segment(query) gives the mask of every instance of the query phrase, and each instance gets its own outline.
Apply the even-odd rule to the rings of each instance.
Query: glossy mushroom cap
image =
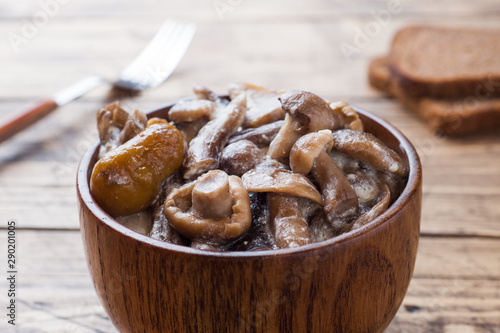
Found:
[[[182,235],[192,240],[203,239],[218,243],[224,243],[237,238],[247,232],[250,227],[251,221],[250,201],[248,193],[238,176],[228,176],[223,171],[213,170],[194,181],[172,191],[168,196],[164,205],[164,213],[171,225]]]

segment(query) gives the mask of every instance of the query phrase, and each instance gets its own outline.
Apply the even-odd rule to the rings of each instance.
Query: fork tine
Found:
[[[165,55],[169,54],[173,51],[173,47],[179,42],[184,27],[180,25],[177,25],[173,27],[168,36],[165,36],[161,42],[155,49],[151,51],[151,56],[147,59],[146,59],[138,66],[135,68],[143,72],[144,67],[148,66],[151,67],[160,63],[167,61]]]
[[[173,53],[171,56],[172,60],[169,62],[170,68],[164,68],[164,71],[169,71],[173,71],[178,64],[182,59],[189,46],[194,35],[196,30],[195,24],[191,24],[186,27],[182,33],[180,38],[175,48],[172,48]],[[170,75],[170,73],[165,75]]]
[[[143,63],[148,62],[151,58],[155,56],[156,51],[161,48],[165,40],[169,38],[172,34],[173,29],[176,27],[176,23],[171,20],[167,20],[162,26],[150,42],[136,58],[125,68],[120,72],[120,77],[134,77],[134,71],[143,67]]]
[[[163,74],[160,69],[161,65],[170,59],[169,55],[176,46],[180,37],[180,31],[179,33],[180,26],[176,26],[170,31],[169,35],[164,38],[161,43],[157,44],[154,48],[150,49],[146,57],[142,57],[133,67],[127,70],[126,75],[121,76],[131,82],[128,84],[133,84],[140,85],[141,89],[145,89],[158,84],[156,82],[161,83],[163,80]]]
[[[128,66],[121,72],[119,81],[115,85],[137,90],[142,90],[158,86],[172,73],[179,63],[187,50],[196,30],[196,26],[191,23],[184,23],[168,20],[140,55]]]
[[[163,47],[161,52],[159,52],[155,59],[152,59],[146,72],[150,72],[149,79],[150,86],[157,86],[167,78],[175,69],[183,57],[190,43],[195,31],[192,26],[187,26],[178,32],[177,36],[168,41]]]

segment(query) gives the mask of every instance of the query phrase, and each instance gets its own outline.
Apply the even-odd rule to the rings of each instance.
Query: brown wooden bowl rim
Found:
[[[406,154],[408,160],[409,174],[407,183],[403,191],[396,201],[381,215],[369,223],[356,230],[348,232],[336,237],[323,241],[301,246],[296,248],[255,251],[239,251],[217,252],[195,249],[185,246],[173,244],[151,238],[131,230],[115,220],[97,205],[90,194],[89,185],[89,169],[90,163],[99,146],[99,140],[95,141],[83,156],[78,167],[77,178],[77,193],[81,202],[91,211],[93,215],[105,224],[123,235],[148,245],[176,252],[215,258],[250,258],[281,255],[288,255],[317,250],[357,238],[380,226],[390,219],[405,207],[417,190],[422,178],[422,167],[416,150],[409,140],[395,127],[382,118],[355,106],[350,105],[355,111],[385,128],[399,141],[401,151]],[[156,107],[146,112],[149,118],[152,114],[163,111],[173,106],[178,100]]]

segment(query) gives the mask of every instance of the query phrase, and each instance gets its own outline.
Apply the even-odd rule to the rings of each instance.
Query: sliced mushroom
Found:
[[[147,122],[147,117],[142,111],[136,110],[131,114],[129,115],[122,130],[120,134],[119,140],[119,144],[123,144],[134,137],[146,128]]]
[[[346,103],[342,101],[337,101],[335,102],[330,102],[329,105],[331,109],[335,111],[339,115],[342,120],[343,124],[343,128],[349,129],[357,131],[364,131],[364,126],[357,112],[351,107]]]
[[[306,175],[310,172],[314,165],[317,157],[322,153],[330,150],[333,144],[332,136],[332,132],[328,130],[322,130],[322,131],[311,133],[300,138],[294,145],[290,153],[290,168],[294,172]]]
[[[243,126],[246,127],[257,127],[284,119],[285,113],[282,108],[278,99],[280,92],[270,90],[263,87],[245,83],[236,83],[229,85],[228,89],[230,98],[233,99],[242,93],[246,93],[248,109]]]
[[[287,163],[288,158],[290,150],[293,145],[302,135],[298,130],[298,125],[290,114],[286,114],[283,124],[279,131],[275,137],[271,142],[268,149],[267,153],[270,157],[279,161],[283,163]]]
[[[211,120],[215,112],[216,108],[216,103],[212,101],[206,100],[182,100],[177,103],[169,110],[168,115],[168,119],[176,123],[192,122],[201,118],[205,118]]]
[[[385,183],[381,185],[382,198],[371,210],[365,213],[358,218],[353,225],[351,230],[354,230],[370,222],[379,216],[386,211],[389,206],[390,202],[391,194],[389,188]]]
[[[97,124],[101,145],[99,154],[99,158],[103,157],[106,153],[110,151],[134,137],[146,127],[147,118],[143,112],[137,110],[131,115],[121,107],[118,102],[114,102],[101,109],[97,113]]]
[[[406,182],[404,178],[399,177],[394,174],[380,171],[378,171],[377,176],[380,182],[386,184],[389,188],[391,195],[391,202],[392,202],[396,201],[403,191],[406,184]]]
[[[204,240],[214,243],[226,243],[239,237],[249,230],[251,222],[250,202],[248,193],[239,177],[235,176],[230,176],[219,170],[212,170],[197,180],[172,191],[165,201],[164,212],[167,219],[180,234],[192,240]],[[232,209],[227,209],[229,201]]]
[[[198,84],[193,87],[193,90],[197,98],[201,100],[208,100],[214,102],[215,102],[224,106],[228,104],[229,100],[222,98],[214,92],[206,87]]]
[[[268,199],[271,225],[274,233],[276,244],[279,248],[291,248],[309,244],[313,241],[312,240],[308,224],[301,212],[299,201],[297,197],[276,193],[268,193]]]
[[[407,174],[407,170],[402,160],[397,153],[388,147],[380,140],[370,133],[355,131],[347,129],[344,129],[333,132],[333,138],[334,142],[333,149],[348,155],[368,164],[372,165],[379,170],[392,173],[400,177],[405,177]]]
[[[120,132],[124,125],[128,117],[128,113],[122,109],[118,102],[114,102],[105,106],[105,107],[99,110],[96,115],[97,121],[98,132],[101,143],[109,142],[107,141],[111,140],[117,140]]]
[[[230,138],[229,142],[230,144],[241,140],[248,140],[254,143],[260,148],[268,147],[277,134],[280,130],[283,125],[284,121],[280,120],[275,122],[268,124],[263,125],[259,127],[253,128],[249,128],[236,133]]]
[[[197,176],[207,171],[212,170],[217,168],[219,164],[220,153],[230,137],[242,124],[246,110],[246,96],[243,94],[231,101],[222,112],[217,113],[216,117],[205,125],[194,139],[190,142],[186,157],[184,161],[184,178],[189,179]]]
[[[342,120],[337,113],[333,111],[325,100],[316,95],[306,91],[293,90],[283,94],[279,98],[283,109],[287,114],[285,121],[280,131],[271,143],[268,151],[268,155],[275,159],[282,160],[287,158],[294,143],[301,135],[325,129],[334,130],[342,127]]]
[[[227,99],[220,98],[219,96],[207,88],[197,84],[193,89],[197,98],[194,100],[181,100],[169,110],[169,120],[174,121],[179,129],[183,134],[188,144],[197,136],[201,128],[206,125],[208,121],[213,119],[229,102]]]
[[[255,192],[272,192],[307,198],[319,204],[324,204],[321,195],[313,184],[306,176],[286,170],[282,164],[272,160],[266,160],[255,168],[245,173],[242,177],[243,182],[248,191]]]
[[[358,200],[355,192],[342,172],[325,150],[331,148],[331,131],[327,130],[310,133],[303,136],[297,141],[291,150],[290,155],[290,166],[294,172],[299,172],[305,175],[310,172],[318,184],[321,190],[325,215],[334,228],[338,230],[345,228],[346,226],[358,212]]]
[[[198,134],[201,129],[202,128],[208,123],[208,119],[206,118],[201,118],[192,122],[179,123],[175,124],[178,129],[180,130],[183,135],[185,139],[187,144],[191,144],[190,143]]]
[[[264,161],[266,157],[262,151],[253,143],[247,140],[240,140],[226,146],[222,152],[220,162],[220,168],[230,175],[235,175],[240,177],[247,172],[255,168],[256,166]]]
[[[309,205],[303,203],[304,198],[311,200],[317,204],[322,204],[321,196],[315,187],[305,176],[288,171],[280,164],[273,160],[266,160],[260,164],[254,169],[244,174],[242,178],[246,188],[252,192],[267,192],[268,196],[269,214],[270,216],[269,221],[274,237],[276,244],[279,248],[284,248],[300,246],[311,242],[311,237],[308,225],[307,219],[313,212]]]
[[[251,192],[250,195],[252,214],[252,224],[249,232],[239,239],[227,245],[227,250],[245,251],[272,249],[275,243],[273,234],[270,229],[270,220],[266,193]],[[266,156],[256,145],[249,141],[245,140],[241,140],[227,146],[222,153],[221,162],[221,168],[229,174],[241,176],[258,165],[266,161]],[[266,162],[273,163],[271,160]]]

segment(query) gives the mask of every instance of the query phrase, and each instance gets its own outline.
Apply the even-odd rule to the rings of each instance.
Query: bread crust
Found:
[[[402,29],[397,32],[393,40],[388,62],[391,75],[408,95],[416,97],[447,98],[457,98],[473,95],[486,94],[490,97],[500,97],[500,91],[500,29],[475,29],[411,26]]]
[[[435,132],[449,136],[455,136],[495,129],[500,129],[500,98],[481,98],[469,96],[464,98],[452,99],[420,98],[407,93],[405,89],[400,86],[389,69],[389,57],[379,57],[372,60],[369,66],[369,71],[368,75],[370,84],[375,88],[387,94],[396,98],[407,107],[422,117]]]

